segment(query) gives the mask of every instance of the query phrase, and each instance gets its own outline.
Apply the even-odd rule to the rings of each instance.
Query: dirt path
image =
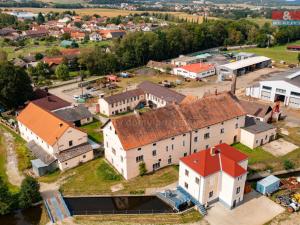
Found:
[[[6,151],[6,173],[8,177],[9,182],[13,185],[18,186],[20,186],[22,181],[24,178],[24,176],[19,172],[18,167],[18,162],[17,155],[15,151],[14,140],[14,138],[11,133],[10,133],[6,131],[2,131],[2,132],[4,139],[3,138],[4,142]]]

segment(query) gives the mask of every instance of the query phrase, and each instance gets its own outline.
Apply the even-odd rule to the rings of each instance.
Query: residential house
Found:
[[[231,144],[240,141],[240,128],[245,126],[245,119],[246,113],[239,103],[237,98],[228,92],[215,95],[211,95],[188,104],[171,104],[164,107],[147,112],[115,118],[110,120],[103,126],[105,157],[114,167],[118,171],[122,174],[125,179],[130,179],[139,175],[139,165],[144,162],[148,172],[154,171],[166,166],[179,163],[180,158],[195,153],[201,149],[207,149],[220,143],[226,143]]]
[[[55,70],[57,67],[59,65],[64,62],[64,58],[60,56],[56,57],[45,57],[43,58],[43,62],[49,65],[50,70],[55,71]]]
[[[91,41],[101,41],[102,40],[102,36],[98,33],[96,32],[94,32],[90,34],[89,37]]]
[[[86,34],[84,33],[86,32],[76,31],[71,31],[71,38],[74,40],[80,41],[84,40]]]
[[[126,35],[126,32],[123,30],[102,30],[100,31],[100,35],[101,35],[103,39],[110,39],[117,38],[121,38]]]
[[[197,79],[199,79],[214,75],[216,74],[216,70],[214,66],[215,65],[203,63],[197,63],[195,64],[189,64],[185,66],[177,67],[173,68],[173,74],[182,76],[186,78]]]
[[[28,142],[28,146],[32,153],[37,159],[32,161],[33,170],[38,175],[43,175],[48,171],[58,168],[61,170],[66,170],[93,159],[93,150],[91,146],[88,142],[88,138],[87,134],[78,129],[69,123],[63,120],[51,112],[44,109],[32,102],[27,105],[27,107],[17,116],[18,125],[21,137]]]
[[[188,193],[202,205],[208,205],[214,202],[219,201],[224,204],[227,208],[231,209],[242,203],[244,195],[244,191],[247,174],[248,156],[227,144],[220,144],[208,149],[206,149],[180,159],[179,168],[179,186]]]

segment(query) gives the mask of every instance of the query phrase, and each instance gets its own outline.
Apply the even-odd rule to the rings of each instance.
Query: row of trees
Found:
[[[277,44],[281,44],[300,39],[300,27],[286,27],[274,28],[268,22],[260,28],[256,23],[246,20],[233,21],[231,20],[209,20],[201,24],[191,23],[184,23],[165,29],[158,30],[154,32],[136,32],[127,34],[123,39],[119,39],[114,42],[114,46],[111,53],[104,52],[101,48],[97,47],[91,51],[83,53],[80,58],[80,63],[88,69],[91,74],[96,74],[101,75],[146,64],[150,60],[156,60],[158,61],[175,57],[179,55],[221,46],[249,44],[258,44],[259,47],[265,47]]]
[[[19,192],[15,193],[10,192],[7,183],[6,184],[1,176],[0,177],[0,215],[3,215],[12,212],[13,210],[20,209],[25,209],[30,207],[33,203],[37,203],[41,200],[41,196],[39,190],[40,187],[38,183],[34,178],[30,177],[26,177],[22,182]]]

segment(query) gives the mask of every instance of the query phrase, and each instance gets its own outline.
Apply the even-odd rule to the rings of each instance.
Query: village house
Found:
[[[185,96],[181,94],[169,89],[159,85],[153,83],[151,82],[145,81],[138,85],[137,89],[131,90],[125,92],[110,96],[99,99],[100,112],[105,115],[109,116],[130,111],[147,105],[152,108],[158,108],[166,106],[168,104],[176,103],[177,104],[181,103],[184,100]]]
[[[195,153],[201,149],[207,149],[220,143],[224,143],[231,144],[240,141],[240,128],[245,126],[245,119],[246,113],[239,103],[237,98],[228,92],[215,95],[211,95],[188,104],[171,104],[161,108],[144,113],[139,113],[132,115],[111,119],[103,127],[105,156],[108,161],[122,174],[125,179],[130,179],[139,175],[139,165],[144,162],[148,173],[165,166],[179,163],[179,159],[185,156]]]
[[[94,32],[89,35],[89,39],[92,41],[101,41],[102,40],[102,36],[98,33],[96,32]]]
[[[231,209],[242,203],[244,195],[244,191],[247,174],[248,157],[244,154],[227,144],[223,143],[209,149],[206,149],[180,159],[179,168],[179,186],[190,195],[198,202],[203,205],[208,205],[214,202],[219,201],[224,204],[227,208]]]
[[[21,111],[17,118],[20,134],[22,138],[28,142],[28,147],[37,159],[32,160],[33,171],[40,177],[49,171],[53,171],[56,167],[63,171],[93,159],[93,150],[91,146],[88,142],[88,135],[62,119],[53,113],[39,106],[33,102],[30,102],[24,110]]]
[[[49,34],[48,30],[42,29],[38,29],[40,30],[30,30],[24,31],[22,32],[22,36],[26,38],[39,38],[48,36]]]
[[[126,35],[126,32],[123,30],[100,30],[100,35],[101,35],[103,39],[110,39],[117,38],[121,38]]]
[[[64,62],[64,58],[60,56],[56,57],[45,57],[41,60],[46,64],[48,64],[51,71],[56,71],[54,70],[58,67],[57,66]]]
[[[273,120],[271,119],[278,120],[278,113],[277,116],[275,114],[272,107],[271,106],[267,104],[263,104],[256,101],[247,101],[240,99],[240,102],[249,117],[253,117],[263,122],[270,122]]]
[[[70,34],[72,39],[77,41],[81,41],[84,40],[86,34],[84,33],[86,32],[76,31],[71,31],[71,32]]]
[[[215,65],[202,63],[197,63],[195,64],[189,64],[184,66],[178,67],[173,68],[173,74],[182,76],[186,78],[197,79],[199,79],[214,75],[216,74],[216,70],[214,66]]]

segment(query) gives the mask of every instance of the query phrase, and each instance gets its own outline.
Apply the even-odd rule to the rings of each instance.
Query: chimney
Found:
[[[59,123],[59,127],[62,127],[63,125],[63,123]]]
[[[236,87],[237,75],[233,74],[231,86],[231,92],[234,96],[236,92]]]

